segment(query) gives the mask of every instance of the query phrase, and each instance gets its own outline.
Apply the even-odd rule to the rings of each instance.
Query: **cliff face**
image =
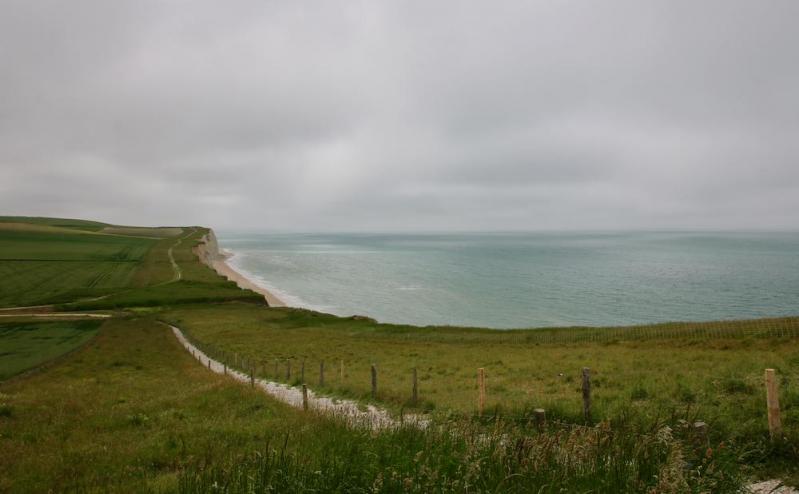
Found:
[[[207,234],[200,239],[200,243],[194,248],[194,252],[198,255],[200,261],[207,265],[212,267],[213,261],[223,258],[219,250],[217,239],[212,229],[209,229]]]

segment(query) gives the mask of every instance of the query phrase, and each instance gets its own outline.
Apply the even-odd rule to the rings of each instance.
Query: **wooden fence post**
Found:
[[[319,386],[322,387],[324,386],[324,360],[320,361],[320,367],[319,382]]]
[[[540,408],[534,409],[534,414],[536,425],[539,430],[543,430],[546,424],[546,414],[544,409]]]
[[[305,383],[305,359],[303,359],[301,365],[301,373],[300,382]]]
[[[208,361],[208,368],[210,371],[211,367],[211,360],[209,356]]]
[[[478,395],[478,411],[479,417],[483,415],[485,403],[485,373],[484,368],[478,368],[478,386],[479,390]]]
[[[584,418],[587,423],[591,423],[591,393],[590,370],[587,366],[582,369],[582,386],[583,408]]]
[[[412,395],[411,402],[413,406],[416,406],[418,402],[418,387],[417,372],[417,368],[414,366],[412,374]]]
[[[308,392],[306,384],[302,383],[302,395],[303,411],[307,411],[309,407],[308,400]]]
[[[772,440],[777,439],[781,434],[781,422],[777,383],[774,369],[765,369],[765,378],[767,398],[767,407],[769,431]]]
[[[375,364],[371,364],[371,391],[372,399],[376,399],[377,395],[377,370]]]
[[[291,377],[291,359],[287,359],[286,376],[286,381],[289,382]]]
[[[274,370],[274,379],[278,380],[279,378],[279,359],[275,359]]]
[[[227,375],[227,363],[225,363],[227,362],[223,363],[224,368],[223,371],[224,375]]]
[[[254,387],[255,380],[254,375],[254,368],[252,367],[250,367],[250,377],[251,387]]]

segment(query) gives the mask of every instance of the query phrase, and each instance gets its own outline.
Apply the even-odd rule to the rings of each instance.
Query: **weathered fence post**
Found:
[[[252,367],[250,367],[250,377],[251,387],[254,387],[255,380],[254,375],[254,368]]]
[[[413,406],[416,406],[418,401],[418,389],[417,372],[417,368],[414,366],[412,374],[412,395],[411,402]]]
[[[324,360],[320,361],[320,367],[319,382],[319,386],[322,387],[324,386]]]
[[[306,384],[302,383],[302,398],[303,410],[307,411],[309,407],[308,400],[308,392]]]
[[[224,367],[223,370],[224,375],[227,375],[227,363],[226,362],[224,363],[223,364]]]
[[[289,382],[291,377],[291,359],[287,359],[286,376],[286,381]]]
[[[478,368],[478,389],[479,387],[478,396],[478,413],[481,417],[483,414],[485,403],[485,373],[484,368]]]
[[[704,440],[707,436],[708,431],[708,427],[706,423],[702,421],[696,421],[693,425],[694,432],[697,437]]]
[[[583,406],[583,410],[584,418],[587,423],[591,423],[591,393],[590,370],[587,366],[582,369],[582,386]]]
[[[765,378],[767,398],[767,407],[769,431],[772,440],[778,438],[781,434],[781,422],[779,402],[778,392],[778,388],[774,369],[765,369]]]
[[[275,359],[274,370],[274,379],[278,380],[279,378],[279,359]]]
[[[211,360],[209,356],[208,361],[208,368],[210,371],[211,367]]]
[[[536,408],[534,411],[535,422],[538,429],[543,430],[546,424],[546,414],[544,409],[540,408]]]
[[[371,364],[371,393],[372,399],[376,399],[377,395],[377,370],[375,364]]]
[[[301,373],[300,382],[305,383],[305,359],[303,359],[301,365]]]

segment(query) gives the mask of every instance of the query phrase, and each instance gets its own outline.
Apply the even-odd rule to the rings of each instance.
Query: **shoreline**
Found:
[[[211,265],[218,274],[234,282],[242,289],[248,289],[264,296],[265,299],[270,307],[289,307],[286,303],[269,290],[255,282],[231,266],[227,261],[233,255],[227,252],[220,252],[218,258],[211,260]]]

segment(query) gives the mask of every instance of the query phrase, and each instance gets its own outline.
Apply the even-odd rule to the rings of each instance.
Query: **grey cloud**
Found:
[[[754,228],[797,229],[799,223],[799,35],[794,25],[799,5],[791,0],[765,2],[721,1],[504,2],[490,6],[475,2],[252,2],[231,2],[38,2],[6,1],[0,7],[0,210],[5,213],[80,216],[122,223],[165,224],[208,224],[222,228],[372,230],[411,229],[491,230],[609,228]]]

